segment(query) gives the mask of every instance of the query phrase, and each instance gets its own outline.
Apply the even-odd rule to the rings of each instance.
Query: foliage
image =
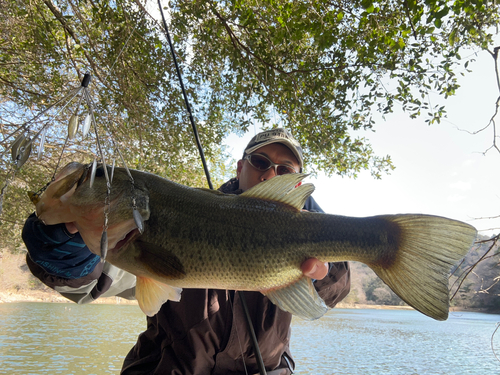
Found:
[[[388,286],[384,284],[368,266],[362,263],[354,262],[350,262],[352,277],[350,295],[343,301],[347,303],[355,303],[373,305],[386,305],[395,306],[406,305]]]
[[[453,306],[464,308],[477,308],[496,313],[500,311],[500,286],[498,274],[498,259],[499,249],[498,236],[489,239],[486,237],[482,236],[468,254],[462,263],[454,271],[452,280],[455,288],[460,287],[456,295],[452,300]],[[463,284],[459,284],[463,279]]]
[[[220,145],[230,132],[243,133],[255,122],[267,127],[282,126],[289,128],[305,147],[309,169],[354,176],[362,169],[369,169],[376,178],[393,169],[390,156],[376,156],[367,140],[356,136],[356,129],[374,129],[373,110],[388,114],[400,104],[412,117],[424,114],[430,123],[439,121],[445,108],[429,104],[428,95],[432,90],[447,98],[457,90],[456,71],[463,62],[459,52],[464,48],[488,48],[491,43],[490,31],[499,21],[497,4],[479,0],[393,0],[382,2],[367,0],[300,1],[284,0],[229,0],[225,1],[173,0],[168,5],[170,28],[186,89],[211,171],[218,183],[228,176],[228,155]],[[89,72],[93,78],[90,89],[100,134],[108,159],[114,152],[111,136],[120,147],[129,166],[149,171],[188,185],[205,186],[202,169],[164,33],[140,0],[0,0],[0,126],[2,151],[8,149],[14,138],[9,136],[17,126],[36,115],[79,85],[84,73]],[[14,209],[24,187],[40,187],[51,177],[65,143],[67,122],[73,112],[83,115],[89,110],[85,105],[78,108],[76,99],[51,121],[44,158],[39,162],[30,161],[11,184],[3,216],[16,221],[21,217]],[[81,141],[78,137],[66,146],[72,157],[90,162],[96,153],[95,140]],[[2,154],[0,185],[9,178],[10,163],[8,154]],[[30,124],[32,134],[42,129],[45,117]]]

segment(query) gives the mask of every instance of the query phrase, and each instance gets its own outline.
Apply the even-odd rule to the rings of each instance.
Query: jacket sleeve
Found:
[[[349,294],[350,290],[350,270],[348,262],[339,262],[335,263],[329,263],[330,269],[324,279],[315,281],[314,285],[320,297],[325,301],[326,305],[332,308]]]
[[[52,225],[44,225],[33,213],[27,220],[23,229],[22,236],[28,251],[26,262],[33,275],[39,279],[46,285],[55,290],[65,297],[79,304],[89,303],[100,297],[118,296],[128,299],[135,299],[135,276],[112,265],[102,260],[96,255],[92,253],[84,243],[79,233],[73,235],[67,232],[64,224]]]
[[[332,308],[349,294],[350,290],[350,268],[348,262],[333,262],[329,264],[330,268],[328,273],[323,280],[315,280],[314,285],[320,297],[325,301],[326,305]],[[325,213],[312,197],[309,197],[304,206],[305,209],[311,212]]]

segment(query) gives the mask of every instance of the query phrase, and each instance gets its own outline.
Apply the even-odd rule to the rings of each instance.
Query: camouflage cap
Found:
[[[303,167],[303,152],[301,147],[298,141],[294,139],[290,132],[285,129],[281,128],[277,128],[259,133],[252,138],[245,149],[243,156],[250,154],[260,148],[267,145],[274,143],[280,143],[286,146],[293,152],[296,157],[298,161],[300,166],[301,171]]]

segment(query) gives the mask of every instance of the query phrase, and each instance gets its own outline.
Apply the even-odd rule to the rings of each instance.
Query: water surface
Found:
[[[414,311],[400,310],[380,310],[334,309],[318,321],[309,322],[294,318],[292,325],[292,351],[297,365],[295,374],[300,375],[342,374],[349,375],[359,374],[420,375],[500,374],[500,363],[495,358],[491,348],[491,338],[500,316],[476,313],[452,313],[448,321],[437,322]],[[0,305],[0,374],[119,374],[123,359],[135,342],[138,334],[146,328],[146,319],[137,306],[123,305],[87,305],[44,303],[14,303]],[[500,333],[492,338],[495,349],[500,354]]]
[[[500,315],[493,315],[467,312],[463,313],[451,313],[448,321],[438,322],[412,310],[378,310],[334,309],[321,319],[313,322],[307,322],[294,318],[292,336],[292,348],[297,364],[296,374],[445,374],[453,375],[466,374],[500,374],[500,362],[497,361],[491,348],[492,335],[500,319]],[[496,352],[500,354],[500,333],[492,338]]]
[[[9,374],[118,374],[125,356],[136,341],[138,334],[146,329],[146,318],[137,306],[123,305],[87,305],[48,303],[10,303],[0,305],[0,373]]]

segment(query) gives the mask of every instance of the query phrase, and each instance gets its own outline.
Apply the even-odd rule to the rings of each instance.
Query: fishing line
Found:
[[[239,291],[238,293],[240,297],[245,314],[247,318],[247,324],[249,332],[251,336],[252,341],[254,345],[255,350],[254,350],[260,373],[265,375],[266,372],[262,357],[261,352],[258,346],[258,342],[255,333],[253,325],[251,321],[244,293]]]
[[[12,166],[8,172],[7,172],[6,176],[6,180],[4,185],[0,191],[0,217],[3,215],[3,209],[4,195],[7,188],[11,182],[14,178],[16,173],[16,171]],[[13,171],[12,175],[9,180],[9,174]],[[0,220],[5,220],[2,218],[1,217]]]
[[[20,130],[28,131],[26,135],[22,133],[14,142],[13,145],[22,138],[26,139],[26,136],[29,136],[30,132],[29,125],[32,123],[56,105],[69,98],[68,102],[54,115],[49,117],[38,133],[37,132],[19,152],[16,157],[15,164],[16,168],[10,168],[15,171],[9,181],[8,175],[9,171],[6,176],[6,181],[0,192],[0,220],[5,220],[1,217],[3,214],[3,202],[5,193],[8,186],[14,178],[16,173],[28,159],[31,152],[31,146],[41,133],[44,132],[44,137],[43,142],[45,142],[45,133],[48,128],[48,125],[51,119],[57,117],[61,111],[63,111],[79,93],[82,87],[72,90],[62,98],[34,117],[21,125],[4,139],[5,140],[12,136]],[[28,192],[31,201],[35,202],[41,194],[48,186],[53,181],[62,156],[62,151],[53,176],[50,182],[40,189],[36,193]],[[12,144],[9,148],[5,148],[4,152],[0,156],[3,157],[8,150],[12,150],[13,146]],[[40,160],[42,143],[41,142],[38,152],[38,158]],[[69,137],[67,137],[63,148],[63,152],[66,145]],[[27,155],[23,163],[22,160],[26,151]]]
[[[72,90],[61,99],[56,102],[41,112],[33,118],[26,122],[22,124],[15,130],[3,139],[4,142],[15,134],[21,129],[29,133],[29,125],[55,106],[65,100],[68,100],[68,103],[58,111],[55,115],[51,116],[47,119],[45,124],[42,129],[46,127],[50,121],[59,115],[59,113],[65,109],[79,92],[81,88],[77,88]],[[0,157],[2,157],[11,149],[12,145],[8,148],[5,148],[4,152],[0,154]],[[41,131],[41,129],[33,138],[31,141],[33,142],[39,135]]]
[[[91,116],[92,123],[96,134],[96,139],[99,153],[101,156],[102,165],[106,181],[107,191],[104,208],[104,222],[100,245],[100,255],[102,259],[106,258],[108,247],[108,240],[107,233],[110,208],[111,180],[108,173],[105,159],[99,139],[98,132],[93,109],[94,104],[92,98],[85,87],[84,92]],[[140,233],[142,234],[144,229],[144,221],[137,208],[136,201],[134,194],[135,190],[135,182],[125,161],[119,148],[116,143],[112,133],[105,125],[103,125],[104,131],[110,134],[111,143],[118,152],[131,183],[132,211],[134,221]],[[92,187],[96,171],[96,161],[94,158],[94,164],[93,162],[90,183],[90,187]],[[88,73],[82,82],[83,86],[86,78],[87,78],[86,84],[87,86],[90,80],[90,76]],[[113,165],[111,173],[114,174],[114,169],[115,163],[113,159]]]
[[[38,190],[39,191],[33,192],[29,191],[28,194],[31,201],[36,205],[41,195],[49,186],[54,180],[55,182],[55,177],[61,161],[62,159],[63,154],[68,142],[69,138],[67,135],[60,154],[53,174],[51,180],[44,186]]]
[[[500,327],[500,323],[497,323],[496,328],[493,333],[490,340],[491,346],[492,351],[496,359],[500,362],[500,359],[497,354],[494,347],[494,342],[493,342],[495,335]]]
[[[57,101],[36,115],[36,116],[22,124],[15,130],[4,138],[4,141],[12,136],[21,129],[27,130],[26,129],[26,127],[32,122],[36,120],[48,111],[58,104],[65,100],[69,97],[74,94],[75,96],[78,92],[79,88],[75,88],[77,89],[74,89],[68,93],[62,98]],[[3,155],[6,151],[5,150],[2,154],[3,157]]]
[[[189,117],[194,135],[197,146],[199,151],[205,173],[209,187],[213,190],[213,186],[211,181],[202,146],[199,137],[196,125],[195,125],[191,110],[183,82],[182,77],[177,61],[174,48],[172,43],[164,15],[161,3],[161,0],[158,0],[158,4],[160,11],[165,32],[172,56],[179,80],[187,111],[188,111]]]
[[[88,90],[88,86],[91,80],[91,75],[87,72],[83,78],[79,87],[35,117],[35,119],[54,106],[64,100],[73,95],[62,109],[57,112],[54,118],[71,103],[73,99],[78,93],[82,92],[74,113],[71,117],[67,137],[52,178],[50,182],[36,193],[29,196],[34,203],[41,193],[53,182],[68,140],[74,136],[78,130],[78,111],[83,99],[86,103],[88,108],[88,114],[84,122],[84,128],[88,120],[92,125],[95,133],[97,150],[100,157],[106,181],[107,191],[104,208],[104,222],[103,231],[101,239],[101,258],[105,259],[107,251],[107,237],[108,219],[110,207],[110,203],[109,199],[111,190],[111,180],[108,173],[105,155],[102,148],[94,113],[94,104],[91,96]],[[135,189],[134,180],[124,159],[115,141],[112,133],[103,125],[105,133],[109,133],[112,144],[119,154],[125,169],[131,181],[132,193]],[[127,47],[130,40],[137,27],[137,23],[133,28],[102,82],[104,84],[108,79],[119,58]],[[143,228],[143,220],[137,210],[135,198],[133,196],[132,201],[133,216],[139,230],[142,234]],[[95,155],[92,167],[90,182],[90,188],[95,177],[97,162]],[[37,134],[34,139],[47,130],[48,121]],[[113,165],[111,173],[114,172],[115,161],[113,158]],[[23,125],[24,129],[28,123],[34,121],[34,119]],[[40,158],[42,142],[38,153]],[[83,131],[85,136],[88,129]]]
[[[136,29],[138,24],[136,23],[132,31],[123,46],[116,58],[109,70],[103,81],[103,83],[107,80],[119,58],[125,49],[131,37]]]
[[[174,48],[172,43],[163,11],[161,0],[158,0],[158,4],[160,11],[165,32],[172,56],[179,80],[184,99],[189,116],[196,142],[200,155],[207,180],[210,189],[213,190],[213,185],[212,185],[209,172],[204,155],[203,149],[199,138],[198,133],[191,111],[188,99],[185,90],[180,70],[177,61]],[[261,375],[266,375],[265,365],[264,365],[258,343],[253,327],[246,303],[245,297],[243,293],[238,291],[241,300],[244,307],[244,313],[251,337],[259,371]],[[245,370],[246,372],[246,365]]]
[[[248,369],[247,371],[244,355],[239,332],[238,327],[234,322],[234,311],[233,300],[236,292],[235,291],[232,295],[230,291],[226,291],[227,297],[229,301],[229,304],[231,308],[231,311],[233,315],[232,323],[235,330],[238,341],[239,347],[242,354],[242,361],[244,369],[246,375],[248,375]],[[238,293],[241,297],[242,293]]]
[[[92,118],[96,135],[97,145],[104,167],[104,171],[108,184],[108,193],[110,188],[109,180],[103,152],[102,152],[94,116],[87,87],[90,81],[90,74],[86,73],[84,76],[80,87],[71,90],[60,99],[53,103],[29,120],[20,125],[17,129],[3,138],[2,141],[5,142],[16,134],[21,131],[21,133],[10,147],[5,147],[5,149],[0,155],[1,159],[8,151],[13,149],[13,145],[17,143],[21,143],[27,140],[25,145],[16,150],[16,156],[14,172],[10,180],[7,173],[6,181],[0,192],[0,221],[1,219],[4,196],[6,190],[11,181],[15,176],[15,171],[21,168],[24,163],[29,159],[34,141],[41,136],[37,154],[37,160],[39,161],[42,155],[47,133],[51,120],[56,118],[73,100],[79,93],[83,90],[73,115],[71,116],[68,131],[69,136],[66,139],[50,182],[36,192],[28,192],[31,201],[36,204],[42,192],[46,190],[50,183],[54,181],[64,151],[68,142],[68,138],[73,138],[78,129],[78,111],[83,99],[87,104],[90,112],[87,116]],[[30,139],[29,136],[31,132],[30,127],[34,123],[54,107],[66,101],[66,104],[53,115],[49,115],[39,131]],[[138,25],[136,23],[105,77],[103,83],[107,80],[119,58],[127,47],[130,40]],[[134,218],[136,215],[135,198],[133,204],[134,212]],[[124,164],[126,170],[130,177],[130,173],[126,164]],[[119,151],[112,137],[114,147]],[[86,118],[84,124],[91,121]],[[70,130],[74,130],[73,134],[70,134]],[[131,177],[132,186],[135,185]],[[123,158],[120,152],[120,156],[123,162]],[[84,131],[84,137],[87,135]]]

